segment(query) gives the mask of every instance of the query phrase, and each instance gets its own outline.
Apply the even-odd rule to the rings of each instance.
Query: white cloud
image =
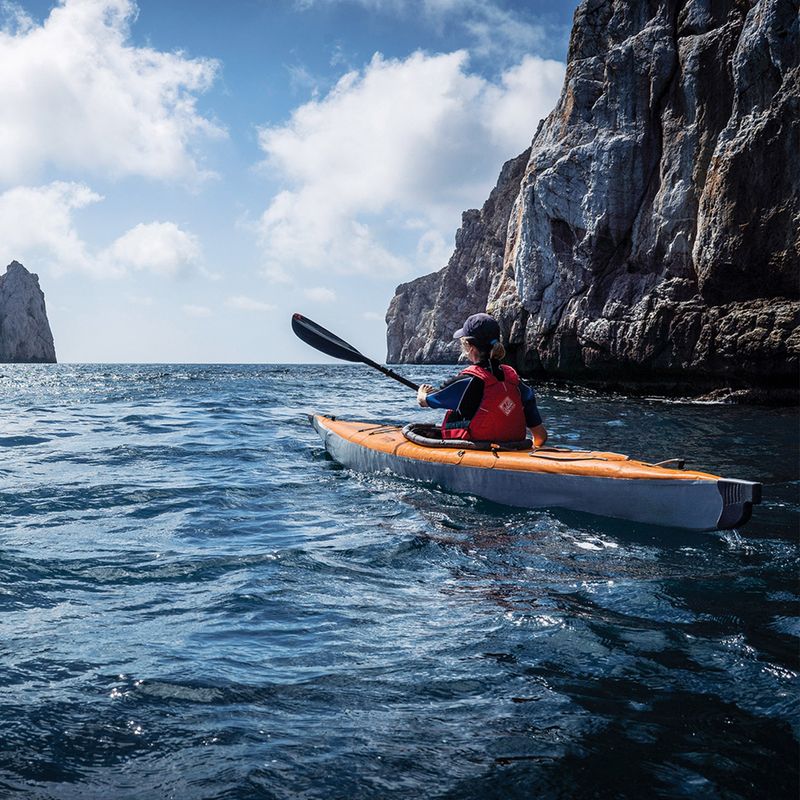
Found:
[[[427,230],[419,237],[416,247],[416,263],[423,267],[433,270],[441,268],[447,261],[452,251],[452,237],[447,239],[437,230]]]
[[[155,222],[138,224],[121,236],[106,250],[99,257],[100,263],[105,263],[112,272],[132,270],[148,271],[162,276],[174,276],[182,269],[199,261],[201,252],[200,246],[196,237],[182,230],[174,222]]]
[[[197,112],[197,95],[211,85],[217,70],[216,62],[129,44],[129,24],[137,12],[133,0],[63,0],[39,26],[14,7],[6,8],[7,25],[0,31],[0,106],[6,110],[0,132],[0,181],[10,184],[36,177],[47,166],[113,176],[138,175],[161,179],[196,179],[204,174],[191,148],[199,136],[221,136],[223,130]]]
[[[538,53],[552,49],[553,40],[566,40],[569,30],[564,26],[556,26],[525,7],[510,8],[490,0],[295,0],[295,6],[304,11],[319,5],[332,5],[357,2],[368,11],[388,14],[423,21],[440,34],[461,28],[468,38],[470,53],[502,64],[508,64],[534,52]]]
[[[276,195],[260,219],[259,233],[264,252],[266,273],[292,274],[297,268],[398,277],[413,268],[400,253],[418,251],[413,269],[442,267],[462,210],[482,203],[496,180],[501,164],[528,147],[538,120],[555,106],[565,69],[562,63],[528,56],[493,83],[469,71],[466,51],[441,55],[414,54],[403,60],[388,60],[377,53],[363,71],[346,73],[330,92],[297,108],[285,125],[261,128],[258,139],[266,157],[265,165],[288,187]],[[396,244],[398,238],[417,237],[412,243]]]
[[[208,308],[204,306],[198,305],[187,304],[182,306],[182,310],[187,316],[201,318],[209,317],[212,315],[212,311]]]
[[[130,271],[145,271],[164,276],[172,276],[184,268],[197,265],[201,258],[201,249],[196,237],[184,231],[172,222],[155,222],[136,225],[118,238],[108,247],[98,252],[91,249],[78,233],[74,217],[75,212],[104,199],[85,184],[59,181],[40,187],[19,186],[0,193],[0,258],[14,259],[54,272],[82,272],[97,277],[119,277]]]
[[[267,312],[276,310],[277,307],[273,304],[268,303],[245,296],[234,296],[228,298],[225,303],[228,307],[239,310],[255,312]]]
[[[307,298],[315,302],[322,303],[331,303],[336,301],[337,297],[334,291],[325,287],[314,287],[304,291],[304,293]]]
[[[305,92],[317,97],[318,92],[319,78],[310,72],[308,68],[301,64],[298,64],[285,67],[289,76],[290,87],[294,93]]]
[[[362,316],[365,320],[372,321],[384,321],[385,315],[381,313],[372,311],[363,312]]]
[[[33,28],[35,24],[33,18],[17,3],[10,0],[0,0],[0,15],[2,15],[3,23],[1,31],[11,35],[27,31]]]
[[[154,301],[152,297],[132,294],[128,294],[127,299],[130,304],[146,308],[154,307]]]
[[[493,141],[511,155],[519,145],[523,131],[527,132],[525,146],[530,143],[539,120],[553,109],[560,94],[564,79],[565,65],[556,61],[527,56],[519,63],[502,74],[499,85],[488,86],[485,93],[485,107],[488,130]]]
[[[24,263],[39,264],[58,270],[77,270],[94,271],[95,266],[93,257],[74,227],[73,212],[104,199],[82,183],[55,182],[41,187],[15,187],[0,194],[0,246],[5,260],[18,259]]]
[[[543,24],[526,19],[517,11],[501,7],[485,0],[467,0],[458,5],[455,9],[463,25],[474,41],[470,51],[485,58],[502,57],[517,57],[534,52],[541,52],[545,47],[551,34]],[[448,5],[435,0],[426,0],[426,5]]]

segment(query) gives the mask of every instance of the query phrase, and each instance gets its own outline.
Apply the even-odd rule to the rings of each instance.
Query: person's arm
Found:
[[[417,398],[420,406],[429,408],[457,411],[468,416],[472,416],[479,405],[482,395],[482,381],[472,376],[466,375],[459,375],[446,382],[438,390],[427,384],[420,386]]]
[[[525,414],[526,425],[530,430],[535,447],[540,447],[544,445],[548,437],[547,431],[542,423],[542,419],[537,406],[535,392],[526,382],[520,380],[519,388]]]
[[[530,428],[531,433],[535,448],[536,447],[541,447],[546,443],[548,436],[547,432],[543,424],[538,425]]]

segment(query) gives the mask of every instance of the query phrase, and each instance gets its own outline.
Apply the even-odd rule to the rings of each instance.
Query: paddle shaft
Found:
[[[419,385],[409,380],[390,369],[379,364],[366,357],[363,357],[363,363],[376,369],[388,377],[392,378],[415,391],[419,390]]]

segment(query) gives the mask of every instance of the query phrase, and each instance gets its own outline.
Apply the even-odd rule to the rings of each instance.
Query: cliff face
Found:
[[[800,41],[797,0],[584,0],[576,11],[564,88],[558,104],[538,131],[511,210],[502,264],[495,258],[481,283],[490,287],[485,307],[500,319],[512,359],[522,370],[604,382],[619,380],[664,388],[747,386],[797,389],[800,310]],[[397,350],[395,310],[414,309],[414,283],[400,287],[389,311],[389,360],[430,360],[425,349]],[[441,311],[419,303],[420,311],[441,318],[440,326],[450,329],[466,314],[483,309],[482,298],[464,291]],[[445,271],[421,279],[429,298],[440,298],[445,273],[459,258],[459,247]],[[442,319],[451,307],[458,311],[446,321]]]
[[[53,339],[46,313],[44,295],[39,287],[38,276],[29,272],[19,262],[13,261],[8,267],[5,275],[0,276],[0,363],[56,363],[56,358]]]

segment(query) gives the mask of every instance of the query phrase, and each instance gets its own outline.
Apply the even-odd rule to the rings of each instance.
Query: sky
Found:
[[[559,0],[118,0],[0,1],[0,259],[0,271],[15,259],[40,276],[59,362],[309,362],[326,360],[291,335],[290,316],[299,310],[378,360],[385,358],[385,312],[398,284],[442,268],[450,257],[463,210],[482,206],[504,162],[523,151],[560,94],[574,4]]]

